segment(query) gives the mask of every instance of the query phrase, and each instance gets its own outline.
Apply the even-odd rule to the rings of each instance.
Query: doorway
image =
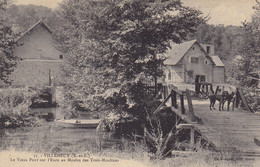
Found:
[[[200,93],[200,88],[202,83],[205,83],[206,78],[205,80],[205,75],[196,75],[195,78],[195,91],[196,93]]]

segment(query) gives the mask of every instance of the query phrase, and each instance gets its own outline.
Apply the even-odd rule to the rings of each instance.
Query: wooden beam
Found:
[[[193,148],[195,143],[195,132],[194,128],[191,128],[190,131],[190,147]]]
[[[244,105],[246,109],[247,110],[253,112],[249,106],[244,96],[242,89],[238,88],[238,91],[243,104],[244,104]]]
[[[173,89],[171,98],[172,106],[175,108],[177,108],[177,95],[175,91]]]
[[[240,97],[238,90],[238,88],[236,88],[236,94],[235,103],[235,107],[238,108],[239,106],[239,102],[241,98]]]
[[[170,90],[174,90],[176,93],[181,94],[182,94],[182,91],[178,90],[178,88],[171,84],[169,84],[168,87]]]
[[[169,100],[172,95],[172,93],[170,93],[167,97],[157,108],[154,112],[155,115],[158,111],[159,111],[161,107],[165,105],[165,103]]]
[[[186,93],[188,104],[189,109],[188,110],[188,116],[191,121],[194,122],[198,121],[196,116],[195,116],[192,103],[190,91],[189,91],[187,88]]]
[[[178,124],[176,128],[177,129],[190,129],[196,127],[192,124]]]
[[[184,97],[182,93],[180,96],[181,109],[181,113],[184,114],[185,114],[184,100]]]

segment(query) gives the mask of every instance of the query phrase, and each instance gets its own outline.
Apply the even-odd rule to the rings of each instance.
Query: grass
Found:
[[[109,138],[109,134],[96,133],[96,130],[89,132],[89,131],[70,129],[53,129],[51,125],[47,124],[44,126],[35,128],[31,128],[11,130],[6,130],[2,133],[1,137],[0,150],[3,151],[28,152],[35,153],[57,153],[76,154],[87,153],[95,157],[103,157],[116,158],[122,160],[128,160],[136,162],[144,166],[159,167],[184,167],[197,166],[208,167],[215,166],[219,167],[248,166],[254,166],[257,161],[248,161],[240,159],[238,153],[234,152],[216,153],[204,149],[200,149],[196,152],[186,151],[182,152],[178,152],[171,157],[163,159],[157,159],[153,154],[149,153],[147,148],[141,142],[133,142],[126,139],[115,139]]]

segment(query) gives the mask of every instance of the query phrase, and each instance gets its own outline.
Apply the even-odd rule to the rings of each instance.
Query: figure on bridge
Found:
[[[210,109],[211,111],[213,107],[214,110],[215,108],[214,106],[216,101],[219,101],[219,111],[222,111],[220,110],[224,111],[224,104],[226,100],[226,98],[228,94],[228,92],[226,91],[221,91],[221,89],[217,89],[215,93],[211,90],[210,89],[211,94],[210,92],[208,97],[210,101]]]

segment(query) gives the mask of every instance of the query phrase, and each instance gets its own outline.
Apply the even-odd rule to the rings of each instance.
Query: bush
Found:
[[[243,92],[248,103],[248,104],[250,107],[254,112],[258,112],[260,111],[260,107],[256,98],[258,95],[259,97],[259,92],[260,90],[258,88],[254,88],[246,87],[246,85],[243,89]]]
[[[35,126],[39,124],[39,123],[38,119],[29,114],[29,107],[31,104],[31,98],[37,93],[34,91],[29,91],[25,89],[13,89],[9,88],[11,89],[1,89],[0,92],[0,128],[13,128],[23,126]]]

